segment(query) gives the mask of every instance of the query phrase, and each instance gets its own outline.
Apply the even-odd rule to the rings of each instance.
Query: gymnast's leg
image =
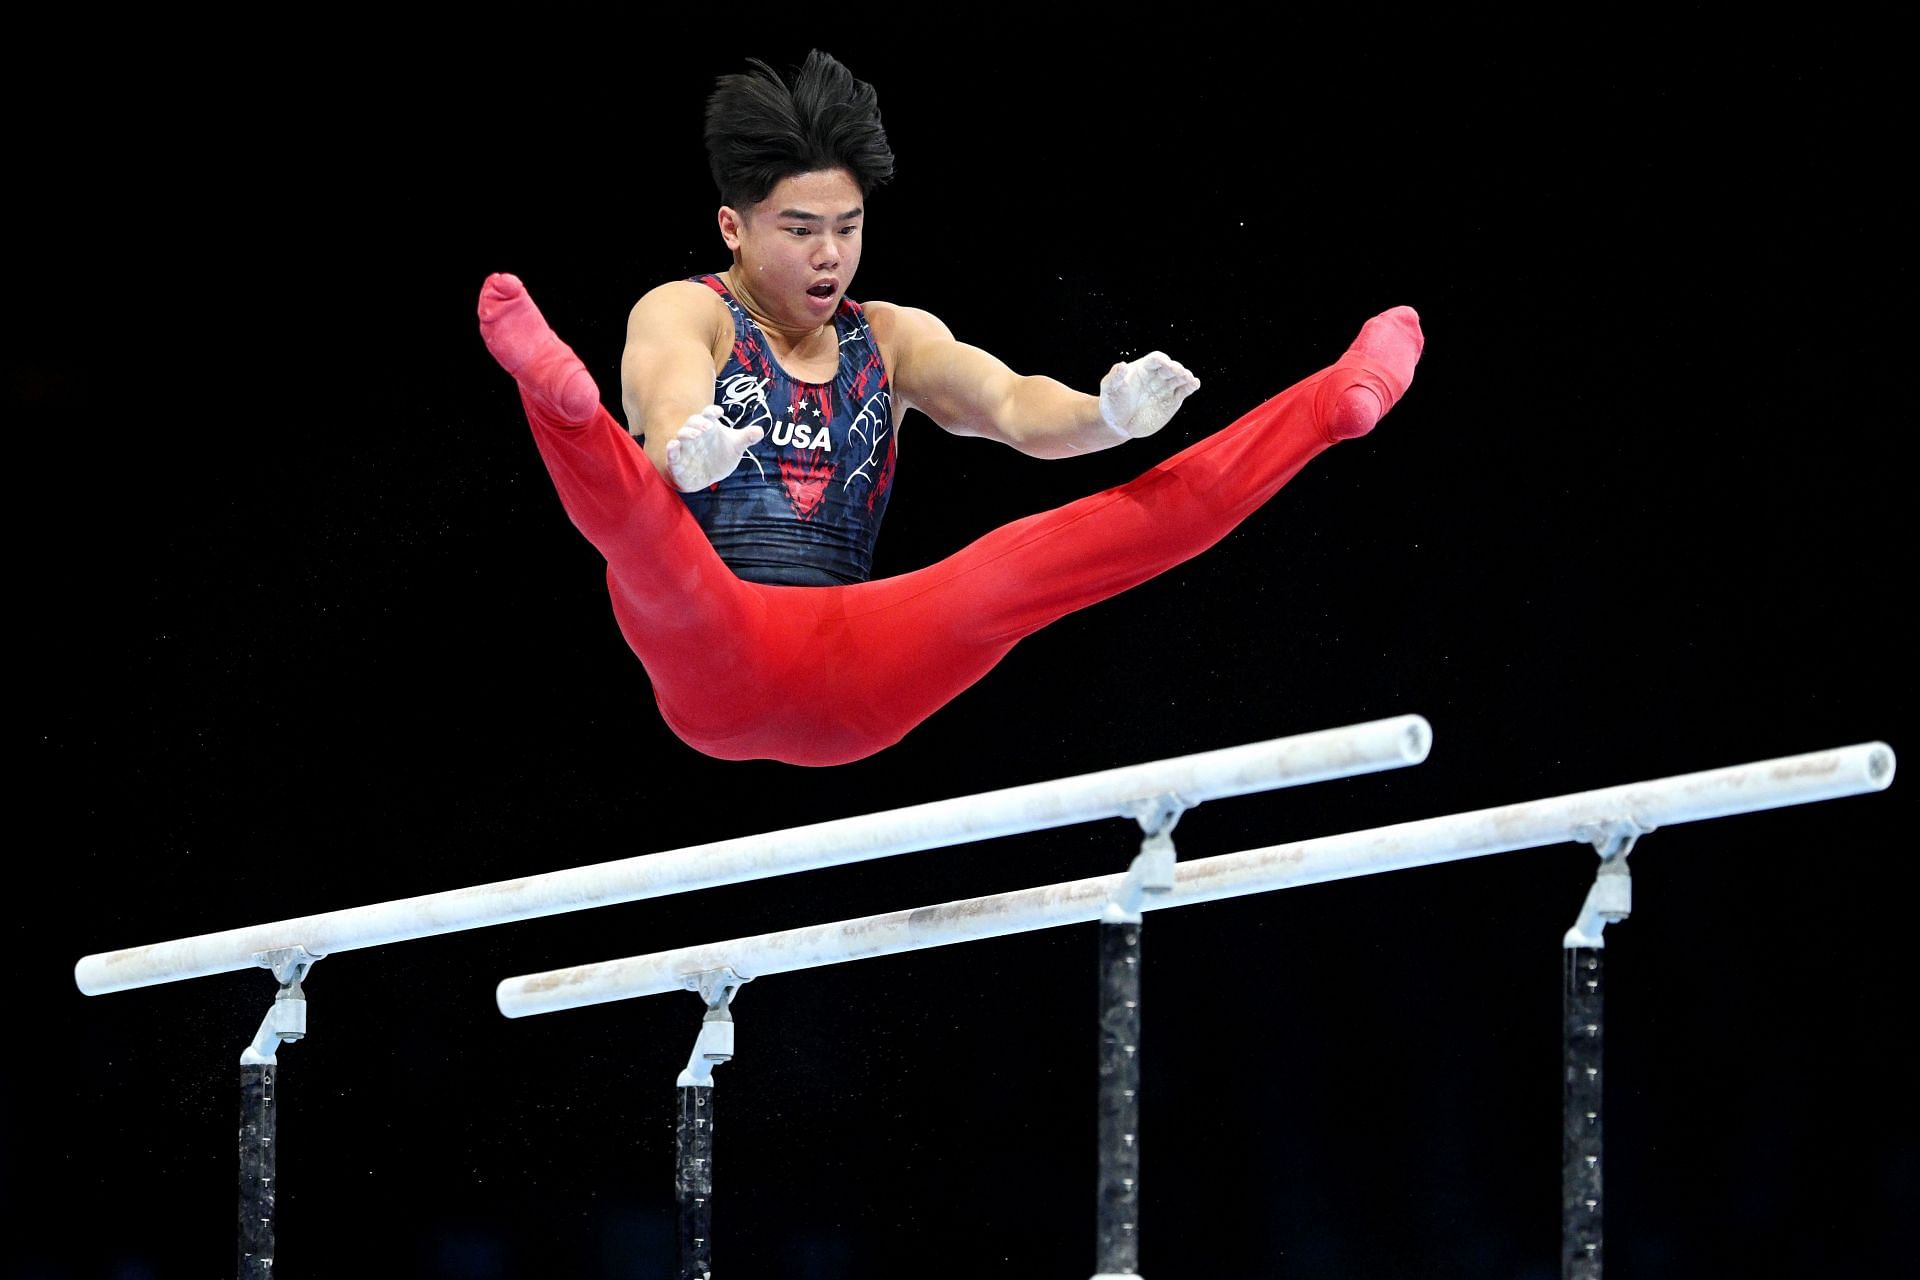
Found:
[[[607,559],[609,590],[622,633],[648,670],[664,716],[684,739],[684,725],[724,719],[730,705],[744,704],[753,682],[748,678],[766,612],[764,589],[737,579],[718,557],[697,522],[629,434],[606,412],[590,374],[571,349],[552,332],[517,277],[495,274],[484,284],[478,307],[483,339],[496,360],[515,378],[535,441],[571,521]]]
[[[983,641],[1017,640],[1061,616],[1138,584],[1212,546],[1268,500],[1310,460],[1338,441],[1366,434],[1406,391],[1424,343],[1416,312],[1401,306],[1370,319],[1340,359],[1123,486],[1002,527],[945,562],[975,603],[970,618]]]
[[[1366,434],[1407,389],[1424,342],[1415,311],[1401,306],[1372,319],[1336,364],[1302,381],[1128,484],[1002,527],[934,566],[910,574],[846,589],[849,645],[857,643],[863,668],[882,677],[867,700],[892,720],[874,723],[872,751],[885,747],[984,674],[1021,638],[1064,615],[1134,586],[1210,547],[1272,496],[1313,457],[1339,440]]]

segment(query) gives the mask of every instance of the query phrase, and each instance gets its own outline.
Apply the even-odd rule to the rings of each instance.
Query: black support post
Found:
[[[711,1280],[711,1219],[713,1132],[714,1107],[712,1086],[679,1085],[678,1089],[676,1194],[679,1214],[679,1280]]]
[[[1602,1078],[1603,949],[1575,945],[1565,948],[1564,1021],[1565,1043],[1562,1280],[1600,1280],[1602,1273]]]
[[[1098,1273],[1103,1276],[1134,1275],[1138,1265],[1137,1213],[1139,1164],[1138,1123],[1141,922],[1102,922],[1100,928],[1101,984],[1099,1088],[1099,1169],[1097,1239]]]
[[[242,1065],[239,1146],[239,1223],[236,1273],[240,1280],[268,1280],[273,1275],[275,1188],[275,1081],[277,1065]]]

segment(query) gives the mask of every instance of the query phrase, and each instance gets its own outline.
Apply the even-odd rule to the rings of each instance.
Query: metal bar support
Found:
[[[1603,1098],[1604,928],[1627,918],[1633,905],[1627,857],[1640,837],[1653,828],[1628,817],[1594,825],[1580,833],[1597,851],[1601,863],[1574,925],[1564,935],[1563,1033],[1564,1037],[1562,1280],[1601,1280],[1603,1265]]]
[[[1166,794],[1136,804],[1134,814],[1144,833],[1140,848],[1105,909],[1100,925],[1100,1024],[1096,1280],[1138,1280],[1139,1113],[1141,998],[1140,956],[1144,906],[1149,896],[1163,896],[1173,889],[1176,852],[1170,834],[1186,806],[1177,795]]]
[[[256,963],[272,970],[281,987],[254,1037],[241,1056],[241,1095],[239,1145],[239,1198],[236,1273],[240,1280],[271,1280],[275,1256],[276,1152],[276,1098],[277,1048],[305,1037],[307,1030],[307,1005],[301,982],[319,957],[298,946],[259,954]]]
[[[711,1280],[711,1219],[713,1190],[714,1068],[730,1060],[734,1052],[734,1026],[729,1005],[744,980],[729,968],[698,975],[688,983],[702,996],[707,1008],[687,1066],[677,1079],[678,1117],[676,1128],[677,1163],[675,1184],[679,1221],[679,1280]]]

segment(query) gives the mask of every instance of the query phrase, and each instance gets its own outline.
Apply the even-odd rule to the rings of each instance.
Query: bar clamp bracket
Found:
[[[730,1010],[731,1001],[747,980],[729,965],[686,976],[685,986],[700,995],[708,1007],[686,1067],[676,1081],[677,1087],[710,1087],[714,1084],[713,1071],[719,1065],[731,1060],[735,1050],[734,1024]]]
[[[1573,837],[1593,846],[1600,859],[1594,883],[1590,888],[1575,923],[1564,936],[1563,948],[1604,948],[1603,931],[1607,924],[1623,922],[1630,915],[1632,907],[1631,879],[1627,859],[1640,837],[1656,829],[1629,815],[1577,828]]]
[[[299,945],[258,953],[254,957],[255,965],[271,970],[281,987],[250,1044],[239,1058],[243,1067],[277,1064],[277,1051],[282,1045],[298,1041],[308,1035],[307,1002],[301,983],[323,954],[311,952]]]
[[[1141,845],[1121,883],[1104,909],[1102,918],[1105,923],[1140,923],[1146,897],[1166,895],[1174,888],[1176,851],[1170,834],[1189,804],[1172,792],[1136,801],[1129,811],[1144,832]]]

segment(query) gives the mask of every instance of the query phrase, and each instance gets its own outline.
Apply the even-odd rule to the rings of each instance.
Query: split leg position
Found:
[[[662,716],[681,739],[709,756],[820,765],[850,762],[885,749],[992,668],[1020,639],[1064,615],[1130,588],[1210,547],[1266,501],[1313,457],[1341,439],[1364,435],[1405,392],[1423,344],[1416,313],[1401,306],[1371,319],[1342,358],[1124,485],[1003,526],[935,565],[900,576],[839,587],[783,587],[744,582],[721,561],[683,501],[605,407],[587,369],[547,325],[518,279],[496,274],[483,287],[479,310],[483,337],[496,359],[516,380],[536,442],[570,519],[607,559],[609,592],[622,633],[648,671]]]

